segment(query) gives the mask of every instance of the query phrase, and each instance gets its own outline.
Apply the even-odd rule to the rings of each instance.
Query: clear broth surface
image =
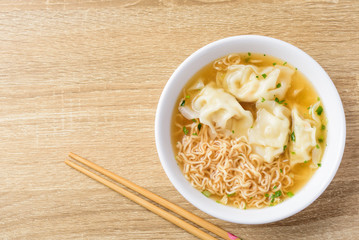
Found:
[[[308,107],[314,104],[320,99],[315,89],[306,77],[297,69],[285,61],[274,57],[263,54],[255,53],[247,54],[249,53],[240,53],[241,60],[240,64],[249,65],[253,65],[260,67],[273,66],[273,64],[284,65],[291,68],[295,71],[292,77],[291,86],[288,90],[284,98],[288,108],[292,110],[295,105],[303,118],[310,118]],[[174,126],[176,122],[185,125],[192,122],[182,117],[180,119],[176,116],[179,112],[177,108],[186,94],[186,90],[195,83],[198,79],[202,79],[205,85],[212,81],[216,82],[216,76],[217,72],[213,67],[214,61],[204,67],[193,76],[187,83],[178,97],[172,116],[171,133],[172,131],[172,144],[175,155],[177,152],[176,143],[181,140],[184,135],[182,131],[178,131],[178,127]],[[306,184],[315,172],[316,168],[310,167],[311,161],[304,163],[300,163],[293,166],[291,170],[293,177],[294,185],[289,190],[295,194]],[[318,142],[318,144],[321,149],[325,149],[326,145],[326,130],[320,129],[317,132],[317,138],[322,138],[323,142]],[[252,112],[254,119],[256,119],[256,112],[255,103],[249,103],[239,102],[243,108]],[[326,126],[325,108],[320,117],[322,125]],[[262,60],[262,63],[251,63],[250,60]],[[215,200],[219,200],[220,196],[211,195],[211,198]],[[196,96],[192,93],[189,100],[193,99]],[[284,154],[289,154],[289,149],[287,148]],[[179,165],[182,171],[183,166]]]

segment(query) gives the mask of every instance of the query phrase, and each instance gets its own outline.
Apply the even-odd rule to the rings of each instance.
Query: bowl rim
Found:
[[[302,50],[284,41],[269,37],[257,35],[241,35],[221,39],[206,45],[193,53],[183,61],[170,77],[163,90],[158,103],[155,120],[155,136],[157,151],[162,165],[168,178],[180,194],[193,205],[202,211],[217,218],[234,223],[249,224],[263,224],[278,221],[291,216],[306,208],[322,194],[331,182],[335,175],[341,162],[345,147],[346,131],[346,125],[343,105],[335,85],[324,70],[315,60]],[[186,180],[178,166],[175,159],[170,136],[170,124],[178,95],[193,74],[212,61],[228,54],[240,51],[231,51],[234,49],[244,47],[251,53],[259,52],[268,54],[286,61],[300,70],[314,86],[321,99],[328,120],[327,127],[327,145],[322,160],[322,167],[318,169],[305,186],[301,188],[295,196],[275,206],[258,209],[241,210],[236,208],[219,204],[212,200],[205,197]],[[277,51],[287,58],[278,57]],[[306,75],[319,77],[314,80]],[[255,51],[255,49],[267,49],[267,51]],[[314,193],[308,197],[307,193]],[[266,48],[267,44],[271,48]],[[186,80],[181,82],[181,78]]]

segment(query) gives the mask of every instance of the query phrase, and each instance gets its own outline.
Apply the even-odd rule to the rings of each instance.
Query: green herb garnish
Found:
[[[326,128],[326,126],[322,124],[321,126],[321,130],[325,130]]]
[[[296,140],[295,134],[294,130],[291,134],[291,139],[294,143]]]
[[[320,101],[320,97],[319,98],[318,96],[317,101]]]
[[[180,105],[180,106],[184,106],[185,104],[185,100],[183,100]]]
[[[192,119],[192,122],[197,122],[197,120],[196,119]]]
[[[207,191],[209,190],[205,190],[201,192],[203,193],[202,194],[206,196],[206,197],[210,197],[211,196],[211,192]]]
[[[276,198],[281,196],[282,194],[281,190],[279,190],[275,192],[273,196],[272,194],[272,197]]]
[[[268,76],[266,74],[262,74],[262,76],[264,79]]]
[[[318,144],[317,143],[316,147],[318,150],[320,148]]]
[[[293,152],[291,152],[292,155],[293,153],[293,155],[297,153]]]
[[[318,140],[321,144],[324,140],[323,138],[318,138]]]
[[[295,70],[298,70],[296,67]]]
[[[235,193],[227,194],[227,197],[231,197],[235,195],[237,193],[233,192]]]
[[[309,160],[305,160],[304,163],[307,163],[308,161]]]
[[[263,56],[266,56],[266,54],[263,54]]]
[[[278,101],[280,100],[276,97],[275,100],[275,102],[279,103],[277,104],[282,104],[285,100]]]
[[[188,95],[187,94],[185,98],[188,99],[191,97]]]
[[[276,189],[277,187],[278,186],[274,186],[273,189]]]
[[[288,197],[293,197],[294,195],[292,192],[288,192],[286,193]]]
[[[317,167],[321,167],[321,163],[316,164],[319,166]]]
[[[273,66],[274,66],[278,63],[276,63],[274,61]]]
[[[286,65],[287,63],[288,62],[284,62],[283,65]]]
[[[234,134],[234,130],[232,130],[233,135]]]
[[[264,100],[266,99],[262,97],[261,103],[262,102],[266,101]]]
[[[316,113],[320,116],[321,115],[323,111],[323,107],[321,106],[319,106],[316,111]]]
[[[281,83],[278,83],[276,86],[276,88],[280,88],[281,87]]]
[[[256,76],[257,80],[259,77],[260,76]]]
[[[310,105],[307,109],[309,110],[310,109]]]
[[[269,197],[269,194],[267,193],[266,192],[265,197]]]
[[[283,151],[285,151],[287,147],[287,145],[284,145],[283,147]]]
[[[184,134],[187,135],[188,134],[188,130],[184,125],[183,130]]]
[[[283,171],[284,170],[280,169],[280,172],[283,173]]]
[[[252,53],[248,52],[248,56],[251,56],[251,54]]]
[[[200,122],[198,125],[198,129],[200,132],[202,125]]]
[[[197,136],[199,135],[196,133],[191,134]]]

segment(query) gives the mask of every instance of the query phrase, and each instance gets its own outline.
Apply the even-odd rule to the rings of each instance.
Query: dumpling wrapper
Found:
[[[287,145],[289,132],[290,123],[289,119],[290,115],[290,110],[274,101],[265,101],[263,102],[257,102],[256,106],[258,110],[257,113],[257,118],[254,123],[253,128],[250,128],[248,132],[249,138],[249,143],[254,146],[254,151],[263,157],[264,161],[269,163],[273,161],[275,157],[279,156],[283,151],[283,147]]]
[[[290,162],[292,166],[298,163],[302,163],[306,161],[310,161],[314,156],[314,160],[318,161],[318,156],[320,157],[321,152],[317,152],[321,150],[314,150],[317,144],[316,139],[316,127],[311,125],[310,120],[306,119],[303,119],[300,117],[296,108],[292,109],[292,130],[295,136],[295,141],[291,141],[290,148],[291,153],[290,154]]]
[[[201,123],[208,125],[211,129],[212,133],[216,133],[215,126],[230,131],[234,131],[236,136],[247,136],[248,129],[252,126],[253,122],[253,117],[250,111],[244,110],[235,98],[231,94],[227,93],[222,89],[216,88],[214,84],[210,84],[205,86],[197,96],[193,99],[192,104],[192,109],[196,114],[200,120]]]
[[[263,98],[267,100],[272,100],[277,97],[283,99],[291,83],[291,78],[294,72],[291,68],[282,66],[271,67],[267,67],[261,70],[257,67],[253,65],[233,65],[228,67],[228,70],[226,74],[221,73],[217,75],[217,85],[223,87],[226,91],[232,93],[240,102],[255,102]],[[280,87],[276,87],[280,82]],[[265,74],[265,79],[263,76]]]

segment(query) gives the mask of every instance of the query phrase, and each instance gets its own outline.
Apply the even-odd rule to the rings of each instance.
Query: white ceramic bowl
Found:
[[[201,210],[217,218],[235,223],[248,224],[262,224],[277,221],[288,217],[304,209],[320,196],[333,179],[340,164],[345,145],[346,127],[343,106],[335,86],[327,74],[319,64],[306,53],[294,46],[283,41],[268,37],[253,35],[243,35],[222,39],[207,45],[197,51],[187,58],[175,71],[164,88],[157,108],[155,124],[155,136],[157,149],[161,163],[168,177],[177,190],[191,203]],[[242,210],[220,204],[206,197],[199,191],[192,187],[184,177],[176,162],[171,142],[171,120],[176,101],[183,87],[192,76],[203,67],[214,60],[231,53],[243,53],[241,52],[263,53],[274,56],[283,60],[298,68],[310,81],[318,92],[324,107],[328,121],[327,128],[328,132],[327,139],[327,146],[322,161],[322,165],[304,187],[293,197],[273,207],[268,207],[261,209],[254,209]]]

